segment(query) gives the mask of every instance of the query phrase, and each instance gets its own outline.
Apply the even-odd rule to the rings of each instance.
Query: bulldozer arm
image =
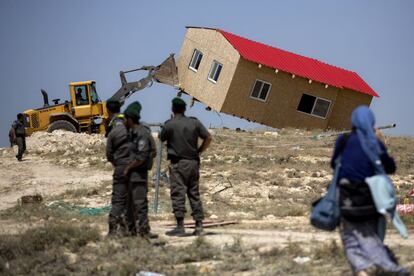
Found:
[[[110,98],[113,100],[117,100],[123,104],[127,98],[131,96],[132,94],[145,88],[151,86],[154,80],[160,83],[163,83],[174,87],[178,87],[178,76],[177,69],[174,57],[174,54],[170,54],[170,55],[164,62],[157,66],[145,66],[136,69],[125,71],[120,71],[120,77],[122,85],[120,89]],[[126,81],[126,74],[140,70],[144,70],[148,71],[148,75],[138,81],[130,82]]]

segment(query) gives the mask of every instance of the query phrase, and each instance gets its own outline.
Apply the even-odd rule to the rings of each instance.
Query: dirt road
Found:
[[[37,193],[48,196],[60,194],[67,190],[94,187],[99,186],[102,182],[111,180],[111,172],[103,170],[92,170],[88,168],[78,169],[57,165],[48,160],[35,155],[25,155],[22,162],[18,162],[10,150],[0,157],[0,211],[14,206],[19,198],[24,195],[29,195]]]

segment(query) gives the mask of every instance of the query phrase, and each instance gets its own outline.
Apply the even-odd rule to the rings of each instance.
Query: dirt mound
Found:
[[[63,165],[75,166],[80,168],[89,166],[98,165],[110,167],[105,158],[105,152],[106,140],[103,135],[95,134],[76,133],[59,130],[52,133],[42,132],[37,132],[27,138],[27,144],[28,152],[32,154],[55,159],[58,164]]]

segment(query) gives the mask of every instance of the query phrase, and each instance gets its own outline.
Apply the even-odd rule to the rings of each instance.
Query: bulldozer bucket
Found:
[[[178,76],[177,67],[175,61],[174,54],[170,54],[170,56],[162,63],[158,66],[156,67],[154,75],[154,79],[158,82],[170,85],[176,87],[178,87],[179,83]]]

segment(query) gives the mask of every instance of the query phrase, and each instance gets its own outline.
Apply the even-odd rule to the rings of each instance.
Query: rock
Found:
[[[78,255],[75,254],[70,252],[65,252],[64,251],[63,256],[65,259],[66,264],[69,265],[75,264],[78,260]]]
[[[249,213],[243,212],[229,212],[228,215],[230,217],[236,217],[249,218],[254,217],[254,214],[250,212]]]
[[[118,249],[122,248],[122,244],[119,243],[119,242],[112,240],[110,242],[111,247],[113,247],[113,249]]]
[[[316,177],[317,178],[321,177],[321,174],[318,170],[317,172],[313,172],[312,175],[312,177]]]
[[[209,273],[207,274],[211,274],[212,270],[212,267],[208,265],[204,264],[202,264],[201,266],[200,264],[199,273],[204,274]]]
[[[264,219],[269,220],[273,220],[277,218],[273,215],[271,213],[270,215],[264,216]]]
[[[88,163],[80,163],[80,165],[79,163],[77,167],[80,168],[86,168],[90,166],[90,164]]]
[[[265,136],[269,136],[278,137],[279,135],[279,133],[274,131],[270,132],[272,131],[267,131],[266,133],[265,131],[263,135]]]
[[[157,272],[144,271],[141,271],[135,275],[138,276],[165,276],[165,274],[155,273]],[[202,272],[201,271],[201,267],[200,269],[200,273],[204,273]]]
[[[20,198],[19,201],[20,204],[28,204],[39,203],[43,201],[43,197],[39,194],[36,194],[32,195],[25,195]]]
[[[214,214],[213,214],[208,218],[213,219],[218,219],[218,216]]]
[[[290,178],[297,178],[298,176],[298,175],[294,169],[293,170],[289,170],[287,173],[287,177]]]
[[[299,256],[294,259],[292,260],[296,263],[300,264],[304,264],[310,261],[311,259],[308,257],[301,257]]]
[[[99,246],[94,242],[88,242],[86,245],[86,247],[92,248],[96,248]]]
[[[110,264],[112,263],[106,262],[102,263],[97,266],[98,271],[105,271],[109,270],[109,267],[110,269],[112,265]]]
[[[97,259],[96,255],[90,254],[83,254],[82,257],[82,259],[90,261],[96,261]]]
[[[276,249],[277,247],[269,245],[265,245],[267,246],[260,247],[258,250],[258,251],[261,255],[269,253]]]

